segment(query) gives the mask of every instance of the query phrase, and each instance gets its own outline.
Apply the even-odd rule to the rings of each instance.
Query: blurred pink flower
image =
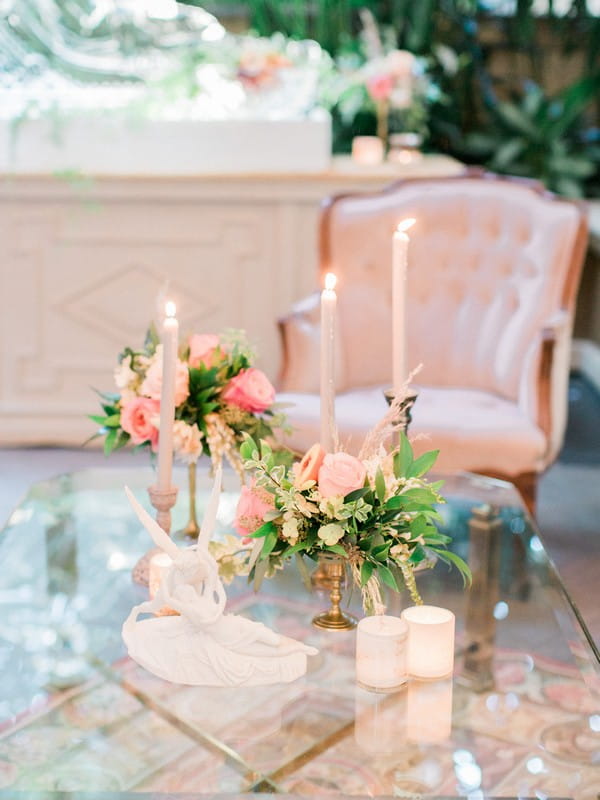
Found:
[[[250,486],[243,486],[236,510],[236,517],[234,522],[234,526],[239,535],[246,537],[253,533],[260,528],[264,521],[264,514],[268,511],[274,508],[274,497],[262,487],[257,487],[254,481]]]
[[[264,373],[255,367],[243,370],[230,380],[222,395],[225,402],[252,413],[259,413],[264,411],[272,405],[275,399],[275,392],[274,388]]]
[[[160,412],[160,403],[156,400],[145,397],[136,397],[123,405],[121,412],[121,427],[130,435],[132,443],[136,445],[149,441],[153,451],[157,450],[159,431],[155,424]]]
[[[355,490],[363,487],[366,475],[366,469],[363,463],[355,457],[343,452],[326,455],[319,470],[318,479],[318,487],[321,495],[325,498],[336,496],[344,496]]]
[[[205,367],[211,367],[213,355],[215,351],[219,346],[219,336],[212,334],[195,334],[190,336],[188,344],[190,349],[189,360],[189,366],[196,368],[202,363]]]
[[[388,74],[380,74],[368,78],[366,82],[367,90],[374,101],[381,101],[389,99],[394,85],[392,76]]]
[[[144,396],[156,400],[160,400],[162,388],[162,347],[160,344],[150,365],[140,388],[140,393]],[[179,406],[186,400],[189,395],[189,372],[187,364],[178,359],[177,363],[175,381],[175,405]]]

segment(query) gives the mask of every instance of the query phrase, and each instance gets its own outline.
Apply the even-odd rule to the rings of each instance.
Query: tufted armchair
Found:
[[[409,216],[418,220],[410,234],[408,288],[408,341],[409,369],[423,365],[416,379],[419,396],[414,408],[411,429],[417,451],[439,447],[438,467],[447,471],[468,470],[510,480],[519,487],[530,506],[534,507],[536,478],[554,459],[561,445],[565,427],[570,344],[574,305],[587,236],[586,220],[580,206],[549,194],[538,183],[497,177],[480,171],[468,171],[458,178],[406,180],[375,194],[341,195],[325,201],[321,217],[320,272],[333,271],[338,275],[338,333],[336,413],[341,445],[356,453],[365,434],[387,410],[382,390],[391,386],[391,238],[398,221]],[[319,301],[318,294],[300,303],[280,324],[284,356],[279,399],[294,404],[288,413],[295,430],[289,444],[301,452],[319,438]]]

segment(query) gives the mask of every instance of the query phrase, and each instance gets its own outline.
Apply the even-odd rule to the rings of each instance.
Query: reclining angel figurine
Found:
[[[262,624],[233,614],[225,614],[226,596],[215,559],[209,552],[208,544],[214,529],[220,496],[222,473],[218,470],[196,547],[180,549],[141,506],[126,486],[125,491],[134,510],[156,545],[171,557],[173,562],[153,599],[134,607],[122,628],[122,635],[130,657],[150,672],[172,683],[209,686],[251,686],[293,681],[306,673],[308,655],[317,655],[317,650],[298,641],[276,633]],[[156,616],[138,621],[140,614],[151,614],[166,606],[178,612],[179,616]]]

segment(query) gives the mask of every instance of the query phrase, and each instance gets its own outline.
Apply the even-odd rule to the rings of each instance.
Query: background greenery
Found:
[[[567,15],[559,16],[550,0],[545,16],[534,14],[534,0],[514,0],[514,12],[503,16],[496,12],[500,3],[480,0],[244,0],[226,0],[210,3],[197,2],[215,13],[227,24],[248,25],[263,36],[279,31],[296,38],[314,38],[336,58],[358,48],[359,9],[369,7],[380,25],[392,27],[397,45],[427,58],[431,71],[441,90],[440,100],[432,107],[426,148],[446,152],[469,163],[483,163],[496,171],[538,178],[550,188],[568,195],[600,194],[600,18],[589,13],[585,0],[573,0]],[[347,150],[350,138],[334,116],[336,149]],[[375,121],[368,116],[356,118],[354,133],[371,133]]]

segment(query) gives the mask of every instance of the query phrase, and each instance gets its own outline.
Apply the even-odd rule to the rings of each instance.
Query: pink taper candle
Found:
[[[173,445],[173,432],[175,409],[175,391],[178,350],[178,335],[179,325],[175,317],[176,307],[174,303],[170,301],[165,304],[165,318],[162,325],[162,349],[163,361],[158,452],[158,468],[157,489],[164,491],[171,489],[172,477]]]
[[[320,387],[320,418],[321,444],[326,452],[333,452],[335,436],[335,334],[337,299],[335,288],[337,280],[333,273],[328,273],[325,278],[325,287],[321,295],[321,322]]]
[[[408,246],[410,241],[406,231],[414,224],[415,220],[411,218],[400,223],[393,236],[392,281],[392,298],[393,378],[393,388],[395,396],[401,393],[408,376],[407,361],[407,300],[406,291]]]

